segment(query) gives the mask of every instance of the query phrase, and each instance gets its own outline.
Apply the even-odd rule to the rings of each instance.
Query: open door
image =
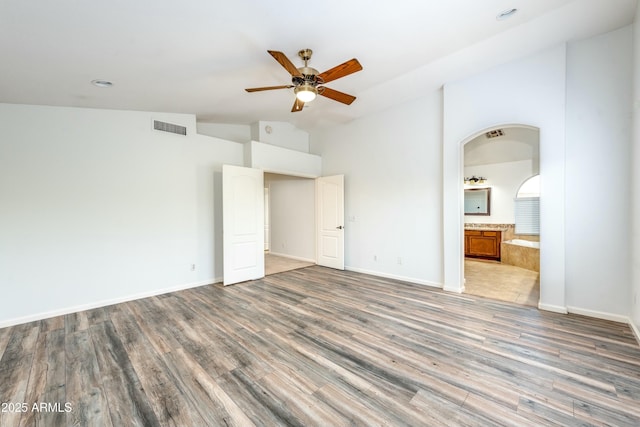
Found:
[[[226,165],[223,166],[223,285],[227,285],[264,277],[264,203],[263,170]]]
[[[317,264],[337,269],[344,270],[344,175],[334,175],[336,176],[321,177],[316,179],[316,210],[317,234],[316,238],[317,244]]]

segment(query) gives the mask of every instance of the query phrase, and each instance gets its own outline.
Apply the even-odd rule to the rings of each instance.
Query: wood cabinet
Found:
[[[465,230],[465,256],[479,258],[495,260],[500,260],[501,235],[502,231],[474,230]]]

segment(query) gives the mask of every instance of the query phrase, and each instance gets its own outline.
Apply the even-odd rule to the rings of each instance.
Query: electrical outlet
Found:
[[[378,258],[377,260],[377,255],[374,255],[373,257],[373,261],[376,262],[377,262]]]
[[[400,257],[397,258],[397,263],[398,265],[402,265],[402,258]]]
[[[196,266],[195,264],[191,264],[191,268],[190,266],[191,271],[195,271],[196,270]]]

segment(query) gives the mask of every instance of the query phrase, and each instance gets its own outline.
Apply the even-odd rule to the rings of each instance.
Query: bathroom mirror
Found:
[[[464,215],[479,215],[490,216],[490,202],[491,188],[479,188],[475,189],[464,189]]]

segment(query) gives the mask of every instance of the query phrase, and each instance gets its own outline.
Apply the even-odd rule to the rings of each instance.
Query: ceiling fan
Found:
[[[268,50],[268,53],[290,73],[292,77],[292,84],[276,86],[252,88],[244,89],[248,92],[253,92],[280,89],[286,89],[293,88],[296,98],[291,111],[298,112],[302,110],[305,103],[313,101],[318,94],[339,102],[349,105],[357,98],[353,96],[330,88],[323,85],[329,82],[359,71],[363,69],[358,60],[354,58],[330,69],[320,74],[316,69],[307,66],[312,54],[312,49],[303,49],[298,52],[298,56],[304,61],[304,67],[296,68],[283,52]]]

